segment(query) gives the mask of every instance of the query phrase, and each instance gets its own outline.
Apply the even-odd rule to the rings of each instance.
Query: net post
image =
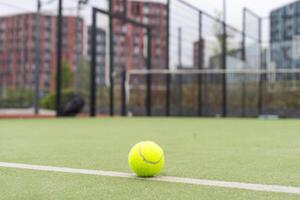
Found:
[[[97,13],[97,11],[94,7],[92,10],[92,20],[91,39],[91,59],[90,63],[91,67],[90,74],[90,115],[91,117],[95,117],[96,115],[96,31],[97,17],[96,19]]]
[[[110,49],[109,58],[110,65],[109,66],[109,80],[110,84],[109,97],[109,106],[110,106],[109,110],[110,116],[114,116],[114,51],[113,32],[113,19],[112,15],[113,11],[113,5],[112,1],[114,0],[109,0],[109,14],[110,12],[109,19],[109,45]]]
[[[62,0],[59,0],[58,4],[58,8],[57,27],[57,64],[56,62],[57,66],[56,72],[57,70],[56,79],[56,116],[59,117],[61,116],[61,88],[62,76],[61,78],[62,70],[61,72],[62,64],[62,19]]]
[[[152,101],[151,97],[152,85],[152,75],[149,73],[147,73],[146,78],[146,114],[147,116],[151,116],[152,114]],[[151,70],[152,68],[151,60],[152,58],[152,47],[151,49],[152,43],[152,36],[150,27],[148,27],[147,30],[147,66],[147,70]]]
[[[170,41],[170,6],[171,0],[167,0],[167,8],[166,24],[167,22],[166,29],[166,69],[169,70],[170,70],[169,61],[170,57],[169,59]],[[171,95],[170,94],[171,82],[171,78],[170,74],[167,73],[166,76],[166,116],[170,116],[171,115],[170,110],[171,105],[170,100]]]
[[[202,36],[202,13],[200,10],[198,14],[199,16],[199,33],[198,50],[198,69],[201,70],[203,69],[203,50],[204,46]],[[203,107],[202,96],[202,87],[203,81],[202,74],[199,74],[198,77],[198,116],[203,116],[203,112],[202,107]]]
[[[171,76],[168,72],[166,75],[166,116],[171,116],[170,107],[171,109],[171,102],[170,100],[171,94],[170,90],[171,92]]]
[[[122,116],[127,116],[127,102],[126,104],[127,96],[126,91],[127,73],[125,68],[124,68],[121,74],[122,82],[121,96],[121,100]]]
[[[224,71],[223,75],[222,76],[222,115],[223,117],[227,117],[227,83],[226,78],[227,60],[226,56],[227,52],[227,26],[224,20],[223,22],[223,32],[222,49],[222,68]]]

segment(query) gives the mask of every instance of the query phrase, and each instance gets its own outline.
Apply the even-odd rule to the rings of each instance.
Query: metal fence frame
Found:
[[[124,14],[120,14],[111,12],[112,8],[111,0],[110,3],[110,11],[106,11],[106,10],[94,7],[92,9],[92,20],[91,43],[91,59],[90,63],[91,67],[90,77],[91,81],[90,94],[90,116],[95,118],[96,114],[96,93],[97,89],[96,78],[96,36],[97,18],[97,14],[103,14],[109,16],[110,46],[110,52],[109,56],[110,62],[110,94],[110,98],[109,102],[110,106],[110,116],[114,116],[114,61],[113,38],[113,34],[112,29],[113,31],[112,23],[113,19],[117,19],[122,21],[127,24],[131,24],[137,27],[144,28],[147,32],[147,42],[149,45],[147,45],[147,57],[146,66],[149,71],[152,67],[151,61],[151,40],[152,42],[151,28],[147,25],[126,17]],[[152,116],[151,101],[151,85],[152,81],[151,79],[151,75],[147,75],[146,82],[147,87],[146,92],[146,103],[145,101],[146,109],[146,116]],[[121,109],[124,110],[124,108]]]
[[[94,42],[96,22],[96,16],[98,12],[109,16],[110,46],[110,77],[109,75],[110,83],[110,90],[109,94],[110,98],[109,102],[109,113],[112,117],[114,114],[114,79],[113,75],[114,69],[113,46],[112,19],[116,18],[125,22],[147,29],[148,37],[151,45],[151,32],[150,27],[146,24],[142,24],[127,17],[127,0],[124,0],[124,13],[122,14],[113,12],[112,7],[112,1],[109,0],[109,11],[103,10],[104,9],[93,8],[92,43],[91,50],[92,54],[91,65],[91,87],[90,110],[90,116],[96,116],[96,97],[95,90],[96,92],[95,75],[95,47]],[[221,69],[226,70],[227,68],[227,28],[231,28],[232,30],[239,31],[241,35],[245,33],[227,24],[222,20],[215,17],[201,10],[195,6],[183,0],[167,0],[166,5],[167,12],[166,41],[167,46],[166,51],[166,69],[170,69],[170,38],[171,4],[176,1],[199,13],[199,20],[198,41],[203,40],[202,30],[203,16],[205,16],[222,25],[223,38],[222,42],[221,61]],[[166,94],[165,116],[171,116],[171,90],[171,78],[168,73],[166,76]],[[222,76],[222,116],[226,117],[228,112],[227,103],[227,78],[225,73]],[[198,116],[203,116],[203,104],[202,100],[204,95],[202,90],[203,80],[202,75],[198,75]],[[146,114],[147,116],[151,116],[152,111],[151,106],[152,106],[151,95],[151,75],[147,75]],[[147,68],[151,70],[151,49],[148,49],[148,53]],[[199,52],[198,69],[203,69],[203,59]],[[199,41],[199,49],[201,45]],[[147,48],[151,48],[150,44]],[[242,47],[246,48],[243,44]]]
[[[106,114],[112,116],[121,114],[126,116],[127,108],[138,115],[180,116],[180,112],[183,116],[220,116],[255,117],[261,115],[279,115],[285,117],[300,117],[299,93],[300,87],[299,71],[292,75],[288,72],[279,76],[262,73],[253,78],[242,78],[237,82],[233,82],[234,77],[227,73],[219,74],[215,76],[196,74],[189,76],[168,74],[155,76],[150,74],[143,76],[140,83],[137,78],[132,83],[132,89],[138,84],[144,88],[135,91],[136,99],[132,98],[130,109],[126,106],[126,96],[124,84],[126,71],[121,72],[124,66],[128,66],[127,70],[133,68],[152,69],[168,70],[183,69],[201,70],[212,69],[217,70],[248,69],[255,70],[295,68],[299,65],[298,47],[299,38],[295,36],[288,41],[272,42],[271,28],[268,36],[264,35],[267,30],[264,25],[264,19],[272,27],[273,20],[272,15],[264,17],[260,16],[248,8],[244,8],[241,16],[243,24],[241,30],[231,26],[221,17],[221,13],[211,15],[187,0],[164,0],[156,5],[140,1],[140,5],[136,6],[125,0],[106,0],[105,4],[98,5],[104,9],[88,7],[89,12],[93,11],[93,26],[91,47],[81,46],[81,50],[75,53],[73,39],[85,45],[86,40],[90,42],[90,30],[89,23],[82,25],[82,34],[64,33],[64,24],[73,27],[73,22],[79,32],[79,24],[63,16],[63,0],[59,0],[55,10],[55,15],[47,12],[50,16],[54,16],[45,27],[41,24],[47,14],[42,12],[32,13],[30,19],[22,16],[17,20],[30,22],[30,26],[37,26],[30,40],[38,44],[41,36],[35,35],[40,28],[46,28],[54,22],[56,27],[50,31],[51,37],[50,42],[55,44],[46,48],[41,44],[41,56],[36,58],[29,55],[40,55],[37,47],[26,51],[26,35],[21,37],[20,52],[25,51],[15,58],[11,56],[4,56],[2,71],[0,79],[4,79],[0,86],[1,100],[1,108],[16,109],[34,108],[37,116],[40,103],[41,108],[56,110],[56,116],[61,118],[69,93],[79,93],[87,103],[81,113],[88,113],[92,116],[99,114]],[[72,71],[78,68],[84,73],[82,80],[77,81],[72,80],[75,86],[66,86],[65,65]],[[138,36],[125,31],[130,25],[134,32],[138,32]],[[99,36],[99,49],[99,53],[94,38]],[[51,102],[46,104],[47,96],[51,96]],[[78,62],[78,56],[82,54],[82,63]],[[8,49],[5,54],[16,52]],[[126,52],[126,45],[130,46],[130,51]],[[26,26],[21,25],[21,29],[26,31]],[[86,61],[90,62],[90,66],[86,68]],[[80,84],[80,88],[76,91],[76,84]],[[80,19],[72,14],[70,18]],[[99,35],[99,29],[105,33]],[[18,37],[12,39],[12,45]],[[14,22],[7,21],[9,26]],[[151,8],[159,8],[157,12]],[[102,88],[97,92],[97,86]],[[48,49],[55,54],[48,53]],[[266,37],[271,37],[269,42]],[[100,106],[97,101],[102,101]],[[128,60],[132,56],[132,62]],[[117,30],[118,26],[123,29]],[[53,38],[52,34],[58,36]],[[135,41],[139,41],[137,46]],[[97,93],[101,93],[100,98]]]
[[[242,46],[243,44],[242,58],[245,62],[246,60],[246,50],[247,24],[247,13],[251,15],[253,17],[257,19],[258,23],[258,36],[257,41],[259,45],[259,69],[262,70],[263,70],[262,58],[262,18],[254,12],[251,10],[247,8],[244,8],[243,11],[243,27],[242,25],[243,31],[243,39]],[[259,76],[258,93],[258,100],[257,109],[258,115],[263,115],[263,98],[264,82],[265,76],[266,75],[262,74]],[[246,113],[243,114],[246,115]]]
[[[151,44],[151,29],[149,25],[141,23],[127,17],[127,0],[124,0],[124,13],[114,13],[112,7],[112,0],[109,0],[109,11],[93,7],[92,19],[92,41],[91,50],[92,54],[91,61],[91,77],[90,116],[96,116],[96,79],[95,75],[96,69],[96,46],[95,44],[97,16],[98,12],[109,17],[109,33],[110,31],[109,42],[110,50],[109,55],[110,65],[109,80],[110,84],[109,97],[109,112],[110,116],[114,116],[114,61],[113,54],[114,56],[113,41],[113,25],[112,23],[113,19],[121,20],[125,23],[133,24],[135,26],[147,29],[148,40],[148,44]],[[166,70],[170,70],[170,37],[171,8],[171,4],[175,1],[197,12],[199,17],[198,20],[198,40],[201,41],[205,39],[203,36],[203,18],[204,16],[219,24],[222,30],[221,55],[220,53],[221,64],[220,66],[222,70],[227,70],[227,46],[228,40],[227,30],[228,28],[242,35],[241,47],[242,55],[241,60],[246,61],[245,54],[246,56],[246,50],[245,37],[246,39],[245,13],[250,11],[248,9],[244,9],[243,14],[243,31],[239,30],[229,25],[224,21],[213,16],[203,11],[197,7],[183,0],[166,0],[166,8],[167,12],[166,17],[167,21],[166,30]],[[228,114],[228,107],[227,80],[226,73],[223,73],[221,80],[221,115],[225,118]],[[166,74],[165,96],[166,100],[165,105],[165,116],[171,116],[171,78],[170,74]],[[205,95],[203,92],[203,75],[198,75],[198,96],[197,103],[198,107],[197,110],[198,116],[204,116],[203,109],[203,99]],[[152,113],[151,84],[152,86],[151,74],[148,74],[146,78],[147,91],[145,104],[146,108],[146,115],[151,117]],[[262,98],[263,94],[263,75],[261,75],[259,79],[259,97],[257,108],[261,114],[262,112],[263,102]],[[203,59],[200,51],[201,45],[199,41],[198,67],[196,66],[199,70],[204,69],[204,59]],[[147,69],[152,69],[151,64],[151,45],[148,45],[147,54]],[[124,116],[126,112],[126,106],[124,109],[123,95],[122,95],[121,112]],[[259,33],[261,30],[261,18],[253,13],[260,21],[260,26]],[[259,35],[259,44],[262,45],[261,32]],[[243,116],[246,114],[243,110]],[[122,78],[124,72],[122,72]]]
[[[227,27],[237,31],[242,32],[235,28],[227,24],[226,23],[225,21],[218,19],[211,15],[201,10],[197,7],[183,0],[172,0],[168,1],[169,4],[175,1],[176,1],[182,4],[199,13],[199,41],[203,39],[202,34],[202,20],[203,20],[202,16],[205,16],[221,24],[222,24],[223,30],[223,34],[222,51],[221,56],[222,62],[221,68],[224,70],[228,69],[227,68],[227,57],[226,59],[227,53],[226,55],[227,49]],[[225,73],[222,77],[222,116],[225,117],[227,116],[227,90],[226,75]],[[202,88],[202,75],[199,75],[198,80],[199,87],[198,94],[198,115],[203,117],[203,113],[202,109],[203,105],[202,99],[203,95]],[[199,55],[199,64],[198,68],[201,69],[203,68],[203,62],[201,59],[201,55]],[[170,99],[167,99],[168,102],[167,105],[171,104],[169,103]],[[170,12],[169,8],[167,12]],[[167,6],[170,7],[170,5]],[[168,54],[170,53],[169,51]]]

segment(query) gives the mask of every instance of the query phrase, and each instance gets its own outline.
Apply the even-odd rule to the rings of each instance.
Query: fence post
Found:
[[[127,80],[126,79],[127,73],[125,68],[124,68],[121,75],[122,79],[122,83],[121,96],[121,104],[122,112],[122,116],[126,116],[127,114],[127,105],[126,101],[127,102],[126,85]]]
[[[199,33],[198,50],[198,66],[199,70],[202,70],[203,68],[203,50],[204,46],[202,36],[202,13],[203,12],[199,11]],[[203,78],[203,74],[200,73],[198,76],[198,116],[202,116],[203,114],[203,113],[202,106],[203,108],[202,95],[203,95],[202,92]]]
[[[123,13],[125,17],[126,18],[127,18],[128,6],[128,0],[123,0],[123,5],[124,13]]]
[[[243,11],[243,22],[242,29],[243,27],[242,34],[242,60],[244,63],[244,69],[246,66],[246,8],[244,8]],[[246,117],[246,83],[245,81],[246,75],[245,73],[242,77],[242,96],[241,100],[242,110],[242,117]]]
[[[170,60],[169,54],[170,46],[170,6],[171,0],[167,0],[167,9],[166,24],[167,22],[166,29],[166,69],[168,70],[170,69],[170,65],[169,58]],[[171,105],[170,101],[171,93],[170,95],[171,87],[171,77],[169,73],[167,73],[166,78],[166,116],[170,116],[171,115],[170,110]]]
[[[147,73],[146,78],[146,114],[147,116],[151,116],[152,114],[152,101],[151,97],[152,87],[152,75],[149,73]],[[151,63],[152,55],[152,38],[151,29],[149,28],[147,28],[147,69],[150,70],[152,69]]]
[[[178,29],[178,68],[179,70],[183,69],[182,62],[182,29],[180,26]],[[178,89],[179,91],[179,98],[178,102],[179,100],[179,106],[178,104],[179,110],[179,114],[181,117],[183,113],[182,112],[182,83],[183,85],[182,75],[180,74],[178,74],[178,77],[179,81],[178,79],[179,85]]]
[[[40,32],[41,16],[41,12],[40,14],[41,8],[41,1],[39,0],[37,2],[37,15],[35,23],[38,30],[37,31],[35,34],[36,37],[35,42],[36,50],[35,48],[36,53],[35,66],[34,79],[34,83],[35,87],[34,88],[35,92],[34,105],[34,111],[35,115],[38,115],[39,113],[39,104],[40,88],[39,86],[40,82]]]
[[[259,116],[263,114],[263,93],[264,75],[266,74],[260,73],[259,78],[259,86],[258,103],[258,114]],[[262,57],[262,20],[263,19],[259,18],[259,65],[260,65],[259,67],[261,71],[263,70]]]
[[[224,20],[223,22],[223,34],[222,51],[222,69],[224,70],[224,74],[222,76],[222,113],[223,117],[227,117],[227,83],[226,78],[227,60],[226,56],[227,52],[227,26]]]
[[[90,90],[90,116],[92,117],[96,116],[96,28],[97,20],[96,15],[97,17],[97,12],[95,8],[93,8],[92,13],[92,18],[91,37],[91,59],[90,63],[91,67],[90,76],[90,85],[91,83]]]
[[[109,103],[110,107],[109,112],[110,112],[110,116],[114,116],[114,52],[113,31],[113,18],[111,14],[113,13],[113,9],[112,0],[109,0],[109,13],[110,11],[109,20],[109,43],[110,51],[109,55],[110,67],[109,74],[110,86],[110,90],[109,95],[110,93]]]
[[[61,82],[62,82],[61,78],[62,58],[62,20],[62,0],[59,0],[58,4],[58,8],[57,27],[57,56],[57,67],[56,72],[57,70],[56,79],[56,116],[59,117],[61,116]]]

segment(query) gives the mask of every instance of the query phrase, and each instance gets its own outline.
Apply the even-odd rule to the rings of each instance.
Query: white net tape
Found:
[[[289,74],[300,73],[300,69],[269,69],[265,70],[253,69],[239,69],[229,70],[215,69],[199,70],[195,69],[181,70],[162,70],[156,69],[158,70],[132,70],[128,71],[128,76],[135,75],[148,75],[146,74],[160,75],[158,74],[164,75],[168,74],[172,75],[172,74],[176,75],[185,74],[189,75],[206,74],[246,74],[244,75],[251,74]]]

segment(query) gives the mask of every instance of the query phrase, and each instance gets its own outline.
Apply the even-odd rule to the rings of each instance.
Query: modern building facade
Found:
[[[56,62],[56,46],[57,42],[56,27],[57,21],[56,16],[48,15],[39,15],[40,17],[35,13],[26,13],[24,14],[20,14],[8,16],[4,16],[0,18],[0,74],[2,74],[1,85],[4,87],[16,88],[23,87],[28,89],[32,89],[35,82],[34,75],[37,68],[36,66],[39,66],[39,83],[41,91],[48,92],[54,90],[55,86]],[[84,24],[83,20],[72,16],[65,16],[63,19],[63,60],[67,63],[71,70],[75,69],[78,59],[83,53],[83,30]],[[79,28],[80,28],[78,32],[78,24],[80,24]]]
[[[276,9],[271,12],[270,17],[270,42],[271,64],[276,68],[300,68],[300,23],[300,1],[296,1],[282,7]]]
[[[167,8],[165,4],[157,2],[149,1],[128,0],[126,5],[127,9],[127,17],[148,25],[151,27],[152,33],[151,51],[152,55],[151,59],[153,69],[162,69],[166,68],[166,51],[167,43],[166,39],[167,13]],[[143,69],[146,67],[147,49],[147,45],[146,30],[142,28],[134,26],[130,24],[124,24],[123,21],[115,19],[113,22],[114,43],[115,67],[117,71],[123,68],[130,69],[134,68],[137,69]],[[120,12],[124,11],[124,0],[113,1],[113,12]]]

